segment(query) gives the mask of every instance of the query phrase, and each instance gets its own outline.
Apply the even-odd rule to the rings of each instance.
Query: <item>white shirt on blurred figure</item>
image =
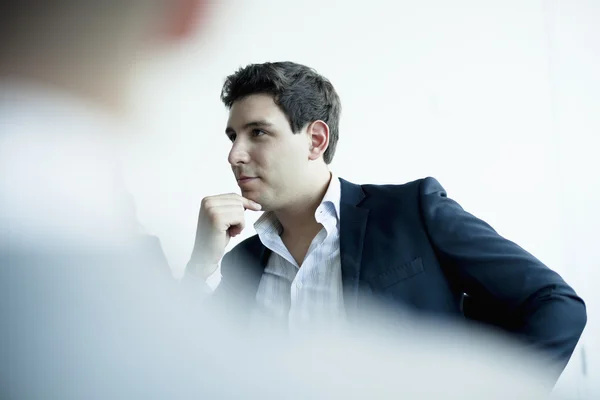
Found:
[[[24,82],[12,81],[0,82],[0,205],[1,235],[10,234],[12,244],[23,241],[43,245],[46,235],[58,240],[61,235],[66,240],[102,242],[120,240],[115,234],[127,236],[139,229],[133,213],[133,206],[121,178],[116,144],[123,130],[119,122],[112,116],[78,98],[61,91]]]

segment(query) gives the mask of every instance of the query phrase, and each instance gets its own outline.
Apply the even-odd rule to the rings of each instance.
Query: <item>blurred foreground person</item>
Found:
[[[169,398],[177,371],[173,364],[181,350],[178,341],[189,344],[191,313],[184,305],[193,304],[164,268],[165,260],[157,239],[141,234],[130,197],[122,182],[116,147],[127,132],[127,98],[137,61],[187,38],[204,9],[201,1],[188,0],[52,1],[37,0],[1,1],[0,30],[0,399],[133,398],[153,393]]]
[[[135,399],[242,398],[256,399],[362,397],[421,399],[425,396],[472,398],[536,398],[545,384],[537,375],[539,368],[524,361],[517,368],[503,364],[503,357],[509,357],[500,345],[475,346],[444,330],[444,336],[425,338],[425,331],[393,329],[390,335],[376,324],[363,324],[371,330],[315,330],[292,340],[260,325],[256,330],[236,330],[228,323],[244,316],[235,309],[200,310],[196,292],[176,283],[164,267],[164,258],[157,240],[140,235],[129,196],[122,184],[114,150],[115,138],[125,133],[125,100],[133,65],[146,50],[182,40],[190,31],[201,4],[193,0],[46,1],[2,1],[0,68],[0,387],[0,399]],[[462,374],[472,374],[469,384],[461,382]]]

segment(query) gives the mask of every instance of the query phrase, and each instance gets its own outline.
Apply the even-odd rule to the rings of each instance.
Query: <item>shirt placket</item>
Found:
[[[291,298],[290,321],[290,329],[296,323],[304,323],[310,321],[312,313],[316,312],[317,305],[311,302],[309,298],[305,296],[306,290],[305,277],[321,266],[315,264],[313,260],[315,253],[325,241],[328,235],[326,230],[322,229],[312,242],[307,253],[304,264],[298,271],[292,283],[290,292]]]

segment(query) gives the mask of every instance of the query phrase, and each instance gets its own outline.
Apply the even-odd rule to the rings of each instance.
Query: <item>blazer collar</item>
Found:
[[[360,275],[364,243],[369,211],[368,209],[359,207],[366,196],[361,186],[339,178],[341,186],[340,213],[340,254],[344,302],[346,313],[350,317],[357,311]],[[271,251],[261,244],[257,236],[256,241],[261,245],[250,249],[254,256],[249,258],[255,260],[250,267],[251,271],[247,271],[246,279],[250,278],[251,282],[247,282],[248,286],[254,289],[254,294],[258,289],[261,276],[268,262]]]
[[[340,178],[341,185],[340,224],[340,252],[343,290],[344,296],[344,304],[348,318],[351,317],[357,312],[359,289],[360,274],[361,268],[365,235],[369,213],[368,209],[359,207],[366,196],[361,186],[354,184]]]

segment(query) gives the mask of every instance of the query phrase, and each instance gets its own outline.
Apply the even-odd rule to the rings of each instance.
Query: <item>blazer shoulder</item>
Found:
[[[445,197],[446,195],[446,191],[440,182],[436,178],[430,177],[426,177],[420,181],[420,189],[421,194],[425,195],[436,194]]]
[[[443,187],[436,178],[429,176],[401,184],[370,184],[360,185],[368,196],[380,196],[385,195],[393,197],[416,196],[431,194],[442,192],[446,195]]]

